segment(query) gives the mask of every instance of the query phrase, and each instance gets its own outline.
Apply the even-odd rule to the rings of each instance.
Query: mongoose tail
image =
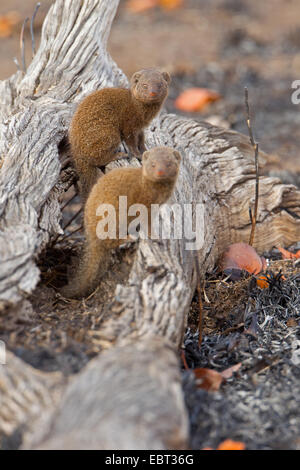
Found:
[[[77,171],[79,171],[81,184],[81,194],[82,202],[85,204],[89,195],[89,193],[91,189],[96,183],[99,178],[103,173],[101,170],[94,166],[88,166],[84,163],[85,164],[81,165],[79,160],[77,163]]]
[[[60,292],[64,297],[77,298],[85,297],[91,294],[95,288],[99,285],[99,281],[106,271],[107,270],[110,259],[107,254],[107,248],[105,243],[99,243],[99,239],[95,238],[92,240],[88,240],[85,244],[84,251],[80,259],[79,264],[76,269],[68,284],[62,288]]]

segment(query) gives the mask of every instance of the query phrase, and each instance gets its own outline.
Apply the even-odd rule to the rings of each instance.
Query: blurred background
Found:
[[[128,76],[138,69],[155,66],[165,69],[172,74],[172,85],[167,104],[168,111],[180,114],[247,133],[245,120],[244,87],[249,87],[249,100],[253,117],[252,122],[254,133],[262,149],[271,154],[267,167],[267,171],[281,176],[285,181],[298,182],[300,173],[299,145],[300,141],[300,105],[291,104],[292,82],[300,78],[300,0],[173,0],[121,0],[109,41],[109,50],[113,58]],[[16,71],[14,56],[20,61],[20,31],[25,18],[32,15],[36,4],[36,0],[0,0],[0,79],[7,78]],[[44,17],[53,1],[44,0],[36,16],[35,29],[37,45]],[[31,41],[28,25],[25,32],[27,65],[31,58]]]

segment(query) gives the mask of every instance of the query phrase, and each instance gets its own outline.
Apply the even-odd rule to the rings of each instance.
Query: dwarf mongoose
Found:
[[[128,212],[119,211],[119,196],[127,196],[127,209],[134,204],[142,204],[147,207],[148,223],[148,230],[151,225],[151,205],[165,203],[172,194],[178,174],[181,157],[178,151],[167,147],[157,147],[143,153],[142,168],[126,168],[114,169],[99,179],[92,189],[85,205],[84,221],[86,241],[84,251],[75,275],[60,292],[67,297],[82,297],[92,292],[100,278],[105,274],[110,260],[110,250],[117,247],[128,239],[128,224],[136,217],[128,216]],[[97,226],[104,218],[96,215],[97,209],[102,208],[109,203],[115,209],[116,239],[99,239],[97,232]],[[119,229],[121,225],[127,230],[121,239]]]
[[[125,142],[134,156],[140,158],[145,149],[143,130],[157,114],[167,96],[170,79],[169,73],[153,69],[146,69],[135,73],[132,77],[130,89],[116,88],[106,88],[94,92],[85,98],[79,105],[72,119],[69,131],[69,140],[74,161],[81,183],[83,201],[87,198],[89,192],[99,177],[98,167],[104,166],[115,159],[120,158],[117,151],[121,141]]]

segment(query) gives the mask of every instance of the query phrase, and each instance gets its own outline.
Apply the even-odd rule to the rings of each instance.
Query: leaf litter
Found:
[[[234,283],[214,274],[207,277],[204,287],[205,294],[202,299],[204,312],[203,338],[201,348],[198,347],[198,337],[196,315],[198,300],[194,298],[189,318],[189,322],[184,341],[184,354],[189,370],[183,370],[184,393],[191,424],[191,445],[193,449],[211,448],[217,449],[221,441],[232,440],[244,443],[247,449],[299,449],[300,421],[299,412],[300,398],[300,267],[292,260],[276,260],[270,262],[268,269],[268,288],[258,288],[254,275]],[[222,377],[227,379],[208,387],[207,376]],[[206,370],[204,386],[199,385],[199,377],[195,377],[194,368],[197,375],[199,370]]]

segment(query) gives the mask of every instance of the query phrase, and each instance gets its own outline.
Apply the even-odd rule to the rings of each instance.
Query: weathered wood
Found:
[[[47,419],[47,417],[55,408],[55,406],[58,402],[64,386],[67,380],[59,373],[43,373],[26,364],[20,359],[13,354],[7,351],[6,356],[6,365],[0,365],[0,447],[1,445],[1,434],[9,435],[14,433],[17,429],[21,429],[26,433],[32,434],[35,421],[38,419],[40,423]]]
[[[125,77],[115,66],[105,51],[108,34],[118,4],[118,0],[106,1],[87,0],[83,2],[72,0],[54,2],[43,25],[41,44],[26,73],[19,72],[9,79],[0,83],[0,155],[2,166],[0,174],[0,222],[1,236],[0,299],[17,302],[34,289],[39,279],[39,273],[34,261],[37,255],[49,241],[50,237],[62,231],[59,224],[61,214],[58,202],[59,192],[56,186],[58,182],[60,169],[58,145],[66,134],[74,108],[74,104],[98,87],[126,84]]]
[[[191,298],[195,287],[194,252],[185,250],[187,240],[141,241],[127,285],[118,285],[113,303],[108,306],[110,317],[97,333],[99,339],[110,350],[93,360],[62,393],[62,401],[48,421],[34,424],[35,432],[27,435],[25,448],[90,448],[147,449],[180,448],[187,446],[188,430],[175,351],[181,343]],[[63,185],[59,180],[58,144],[66,133],[75,103],[93,89],[111,85],[124,85],[128,81],[106,53],[106,40],[118,4],[117,0],[57,1],[52,7],[44,24],[41,45],[25,76],[19,73],[0,85],[1,108],[0,117],[0,154],[3,164],[0,174],[1,252],[0,299],[17,302],[36,287],[39,275],[34,259],[55,233],[60,233],[60,212],[58,198]],[[147,146],[164,145],[173,146],[182,152],[183,158],[178,184],[173,200],[181,204],[201,204],[203,215],[201,226],[203,241],[197,255],[203,272],[212,267],[220,254],[229,243],[248,240],[250,231],[249,206],[255,194],[255,174],[253,150],[246,137],[234,132],[163,113],[152,124],[147,133]],[[262,177],[260,183],[259,214],[254,245],[260,252],[277,244],[288,245],[300,239],[300,192],[294,187],[281,184],[278,179]],[[11,376],[19,372],[12,361],[8,366]],[[125,165],[129,162],[120,162],[112,165]]]
[[[181,394],[181,382],[178,363],[175,357],[176,352],[171,344],[153,336],[151,339],[118,346],[105,353],[91,362],[77,378],[69,385],[55,414],[55,420],[45,425],[45,420],[36,426],[34,436],[30,438],[31,447],[42,449],[164,449],[168,448],[177,449],[186,448],[187,442],[188,424]]]

